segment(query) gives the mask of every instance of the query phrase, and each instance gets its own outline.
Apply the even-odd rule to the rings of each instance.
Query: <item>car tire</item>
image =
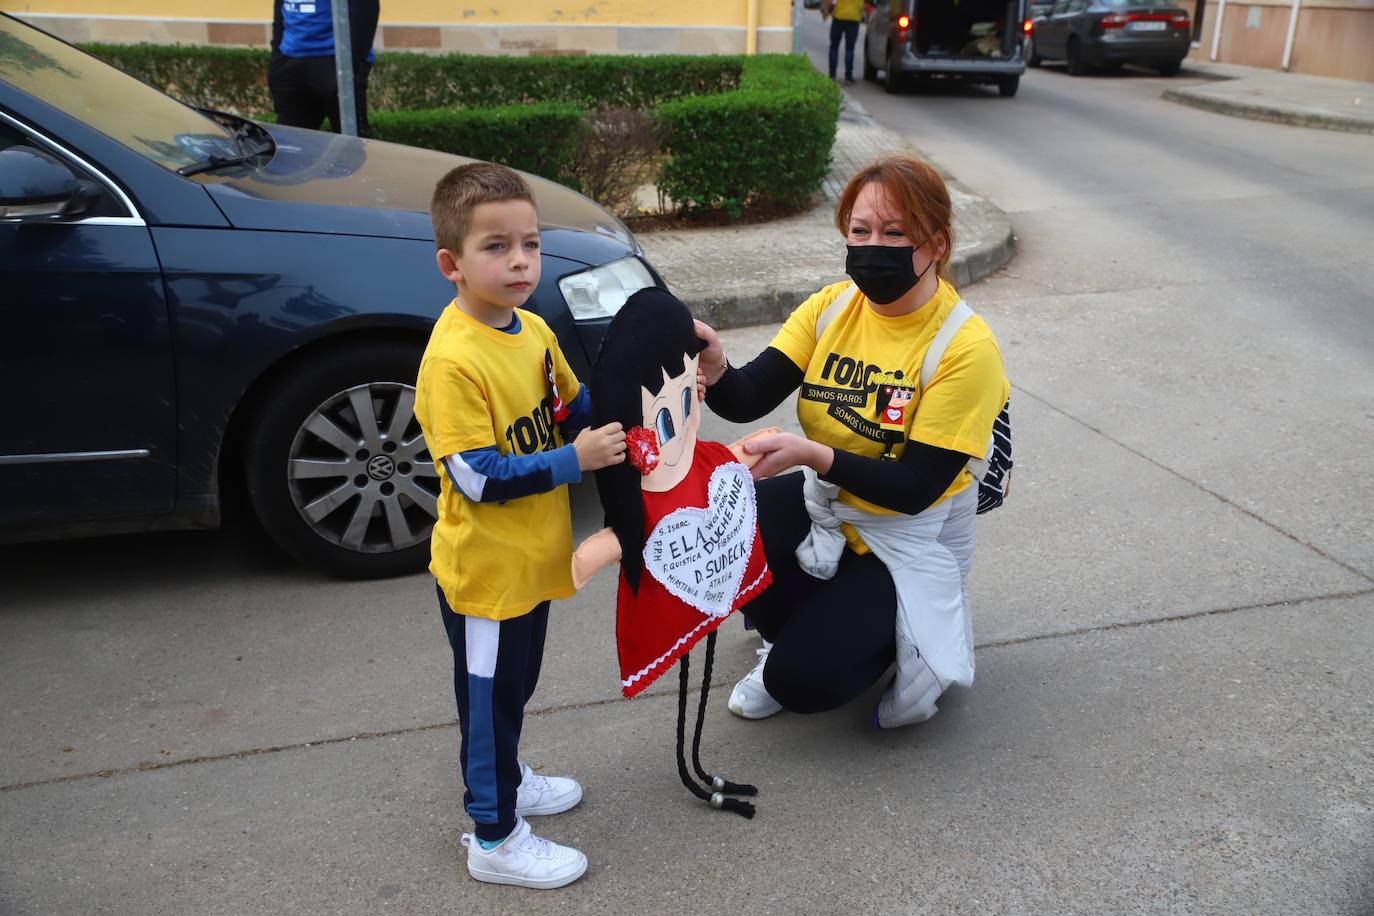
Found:
[[[250,427],[243,457],[249,500],[264,530],[280,547],[299,560],[342,578],[377,578],[419,572],[429,560],[429,536],[437,510],[438,476],[413,413],[414,385],[421,351],[415,346],[397,341],[331,349],[304,361],[272,384]]]
[[[1089,71],[1086,63],[1083,59],[1081,46],[1077,37],[1071,37],[1068,42],[1066,51],[1067,73],[1074,77],[1086,75]]]
[[[1157,64],[1155,68],[1160,75],[1166,77],[1172,77],[1178,74],[1182,68],[1183,60],[1178,59],[1159,64]]]
[[[895,65],[896,56],[893,48],[889,46],[884,81],[884,91],[889,94],[898,94],[902,89],[905,82],[904,76]]]
[[[862,79],[866,81],[876,81],[878,72],[878,68],[870,62],[869,46],[866,38],[862,51],[863,51]]]
[[[998,81],[998,89],[1000,97],[1010,98],[1015,96],[1019,87],[1020,75],[1001,76]]]

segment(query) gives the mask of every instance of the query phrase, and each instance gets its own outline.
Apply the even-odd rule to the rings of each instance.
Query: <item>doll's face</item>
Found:
[[[655,493],[671,489],[685,477],[692,463],[700,422],[700,406],[696,398],[698,356],[684,359],[684,370],[679,376],[670,377],[665,370],[663,386],[656,395],[641,387],[642,426],[655,432],[659,448],[659,462],[653,471],[642,478],[641,487]]]

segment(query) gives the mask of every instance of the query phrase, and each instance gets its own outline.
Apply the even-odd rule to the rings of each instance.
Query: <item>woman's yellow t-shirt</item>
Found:
[[[919,391],[919,372],[927,350],[946,317],[961,298],[948,282],[941,280],[932,299],[914,312],[895,318],[876,313],[862,294],[847,281],[827,286],[803,302],[789,317],[770,344],[805,372],[797,403],[798,420],[810,440],[866,457],[899,459],[909,439],[983,459],[995,420],[1011,393],[998,346],[986,323],[976,315],[965,322],[950,342],[927,389]],[[845,289],[852,291],[852,300],[829,323],[818,341],[816,335],[817,321]],[[839,499],[846,504],[877,514],[896,514],[841,489]],[[965,467],[936,503],[942,502],[973,484],[972,474]],[[843,526],[849,545],[860,554],[868,550],[851,526]]]
[[[455,486],[440,462],[446,456],[493,446],[502,454],[526,454],[555,449],[565,444],[553,417],[546,361],[551,363],[560,399],[568,404],[578,395],[580,384],[563,356],[554,333],[538,315],[520,308],[521,329],[513,334],[483,325],[450,303],[437,321],[420,365],[414,409],[441,478],[437,520],[433,530],[430,568],[454,613],[501,620],[524,615],[545,600],[564,598],[574,593],[571,577],[571,522],[567,486],[503,502],[480,503],[468,499]]]

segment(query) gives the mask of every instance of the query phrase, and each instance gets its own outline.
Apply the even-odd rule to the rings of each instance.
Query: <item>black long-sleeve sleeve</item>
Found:
[[[769,347],[743,367],[729,367],[716,383],[707,388],[706,402],[715,413],[732,422],[741,423],[754,421],[776,408],[788,395],[799,387],[804,377],[804,371],[779,350]]]
[[[864,457],[837,448],[831,469],[822,478],[875,505],[906,514],[916,514],[927,508],[943,494],[969,459],[969,455],[909,440],[899,460],[895,461]],[[737,423],[753,422],[775,408],[802,383],[805,373],[778,349],[769,347],[743,367],[728,367],[719,380],[707,389],[706,401],[713,411],[725,419]]]
[[[901,513],[913,515],[925,510],[943,494],[969,460],[969,455],[909,440],[897,461],[887,461],[857,455],[835,448],[833,465],[822,478],[871,503]]]

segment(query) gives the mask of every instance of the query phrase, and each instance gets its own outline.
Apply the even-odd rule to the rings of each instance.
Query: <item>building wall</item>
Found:
[[[1374,82],[1374,0],[1301,0],[1290,67],[1291,72]],[[1275,69],[1281,68],[1292,8],[1291,0],[1256,0],[1234,3],[1226,2],[1217,58],[1219,62]],[[1207,2],[1198,47],[1193,50],[1191,57],[1201,60],[1210,59],[1218,6],[1217,2]]]
[[[748,0],[718,0],[690,3],[655,0],[600,0],[596,3],[572,4],[562,0],[486,0],[480,5],[470,0],[384,0],[376,48],[396,50],[455,51],[496,55],[563,54],[743,53],[746,48]],[[71,41],[141,42],[265,46],[270,38],[272,0],[220,0],[212,17],[186,16],[191,6],[182,0],[11,0],[4,9]],[[763,53],[792,51],[791,0],[758,0],[758,50]]]

